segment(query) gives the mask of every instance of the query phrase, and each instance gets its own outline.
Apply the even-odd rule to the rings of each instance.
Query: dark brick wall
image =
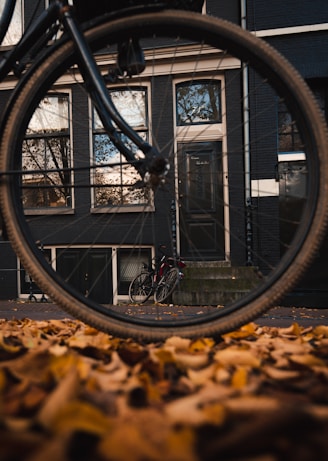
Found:
[[[328,22],[328,4],[327,0],[276,0],[272,1],[258,0],[251,0],[247,2],[247,7],[248,28],[254,30],[267,29],[281,27],[289,27],[307,24],[323,23]]]
[[[328,45],[328,31],[325,32],[318,32],[290,35],[286,35],[278,37],[270,37],[266,40],[277,49],[295,66],[304,78],[309,78],[328,77],[328,59],[327,55]]]
[[[10,242],[2,241],[0,236],[0,299],[13,299],[17,297],[17,259],[9,243]]]
[[[208,0],[206,5],[207,9],[207,14],[229,20],[235,23],[240,23],[240,0]]]

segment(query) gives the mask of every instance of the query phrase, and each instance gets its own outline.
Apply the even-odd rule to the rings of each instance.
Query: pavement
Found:
[[[287,327],[296,322],[300,325],[306,327],[320,325],[328,325],[328,309],[324,308],[286,307],[274,307],[258,318],[253,320],[258,324],[265,326]],[[46,320],[72,318],[72,316],[68,314],[57,305],[50,302],[30,302],[18,300],[0,300],[0,319],[8,319],[6,320],[28,318],[32,320]]]

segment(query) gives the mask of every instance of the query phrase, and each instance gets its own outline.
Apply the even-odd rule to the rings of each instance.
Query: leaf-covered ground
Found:
[[[209,338],[194,340],[171,337],[165,343],[147,344],[115,338],[73,320],[34,321],[26,319],[0,322],[0,461],[226,461],[315,461],[328,459],[328,326],[300,327],[296,322],[287,328],[261,327],[252,323],[215,341]]]

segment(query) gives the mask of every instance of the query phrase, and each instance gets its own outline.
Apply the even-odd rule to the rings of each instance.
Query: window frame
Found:
[[[196,79],[191,82],[187,80],[183,80],[176,82],[175,87],[175,114],[176,126],[185,129],[191,127],[209,125],[218,125],[222,124],[223,115],[222,106],[222,81],[219,79],[208,78],[204,77],[200,77]],[[190,86],[198,84],[199,85],[205,84],[209,85],[212,83],[216,84],[218,87],[219,104],[218,108],[219,112],[219,117],[215,120],[208,120],[192,122],[188,123],[184,122],[179,123],[178,98],[178,88],[184,86]]]
[[[59,87],[56,91],[52,91],[48,93],[48,97],[58,96],[62,95],[67,97],[68,109],[68,133],[64,136],[61,132],[59,137],[67,137],[68,139],[70,150],[70,168],[74,168],[74,157],[73,134],[72,107],[72,93],[71,89],[63,88],[59,89]],[[25,215],[46,215],[69,214],[74,214],[75,202],[74,189],[71,185],[70,206],[46,207],[27,207],[23,210]],[[33,137],[42,139],[49,137],[56,137],[54,132],[45,137],[40,135]],[[74,185],[74,175],[72,170],[70,183]],[[25,139],[32,139],[33,136],[29,136]]]
[[[90,173],[90,181],[92,185],[91,192],[91,213],[95,214],[100,213],[129,213],[134,212],[138,213],[146,211],[147,212],[153,212],[155,211],[153,191],[149,191],[150,197],[148,203],[134,204],[102,205],[97,205],[95,194],[96,185],[94,181],[93,169]],[[131,90],[145,90],[145,100],[146,124],[147,125],[133,128],[138,132],[147,134],[147,141],[150,142],[151,132],[151,107],[150,100],[151,102],[150,86],[149,82],[141,82],[138,84],[132,85],[128,88]],[[90,131],[90,164],[95,166],[94,137],[97,134],[105,134],[104,130],[94,128],[94,117],[93,115],[94,107],[90,98],[89,99],[89,109]],[[108,89],[113,92],[122,90],[123,91],[128,91],[121,84],[110,86]]]

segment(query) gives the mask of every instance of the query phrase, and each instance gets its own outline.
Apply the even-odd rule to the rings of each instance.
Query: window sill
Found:
[[[71,215],[75,214],[74,209],[70,208],[69,209],[63,208],[43,208],[35,209],[29,208],[31,209],[25,209],[24,212],[25,215]]]
[[[106,206],[100,207],[94,207],[90,210],[92,214],[104,214],[109,213],[107,214],[120,213],[133,213],[150,212],[154,212],[156,208],[152,205],[148,205],[144,206],[135,205],[137,206],[122,206],[104,207]]]

